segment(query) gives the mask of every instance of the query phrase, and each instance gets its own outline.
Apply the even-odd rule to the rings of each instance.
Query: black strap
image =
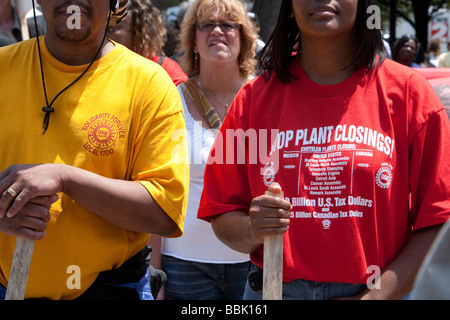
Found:
[[[151,252],[151,248],[147,246],[119,267],[118,269],[105,271],[100,273],[94,283],[79,297],[75,300],[140,300],[137,290],[119,285],[138,282],[145,274],[149,265],[149,261],[148,257]]]

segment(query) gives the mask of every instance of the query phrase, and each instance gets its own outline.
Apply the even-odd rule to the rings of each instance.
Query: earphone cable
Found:
[[[39,63],[40,61],[41,76],[46,103],[46,107],[41,108],[45,113],[43,125],[43,130],[44,128],[43,135],[48,128],[50,119],[50,114],[54,111],[53,104],[59,96],[73,85],[83,77],[88,71],[94,63],[98,54],[99,54],[102,48],[106,38],[108,28],[110,21],[111,15],[111,11],[109,12],[108,19],[104,35],[101,43],[99,48],[96,53],[93,59],[85,70],[76,79],[57,94],[53,99],[49,105],[46,87],[41,52],[37,22],[35,6],[34,1],[32,1],[33,5],[34,19],[36,34],[36,38],[38,49]]]

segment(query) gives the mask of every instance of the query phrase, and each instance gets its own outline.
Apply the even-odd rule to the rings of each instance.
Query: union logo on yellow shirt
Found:
[[[113,147],[118,139],[123,139],[125,136],[125,128],[119,118],[109,113],[101,113],[89,118],[84,124],[82,130],[87,131],[87,140],[89,141],[84,144],[84,148],[90,153],[97,156],[107,156],[114,153]]]

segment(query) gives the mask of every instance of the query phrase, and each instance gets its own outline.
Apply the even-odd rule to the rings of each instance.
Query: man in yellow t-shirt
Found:
[[[188,174],[188,164],[184,161],[186,142],[178,137],[185,137],[185,127],[180,97],[171,79],[160,66],[109,40],[104,37],[112,0],[87,1],[80,9],[80,28],[67,29],[67,7],[56,0],[45,0],[40,2],[47,27],[47,35],[7,47],[0,48],[0,87],[2,91],[0,122],[0,197],[0,299],[8,284],[16,236],[36,240],[24,298],[70,299],[81,298],[105,299],[138,297],[142,299],[151,298],[148,282],[148,272],[144,261],[146,245],[151,233],[167,237],[181,237],[185,217]]]

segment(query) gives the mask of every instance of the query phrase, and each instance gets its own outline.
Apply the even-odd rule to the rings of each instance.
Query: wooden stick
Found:
[[[25,292],[29,269],[34,247],[34,240],[17,237],[16,240],[15,249],[7,289],[5,300],[24,300]],[[29,30],[26,15],[29,8],[30,4],[19,1],[16,1],[16,6],[20,13],[20,19],[22,40],[29,40]]]
[[[263,273],[263,300],[282,300],[282,281],[283,259],[283,234],[271,237],[264,238],[264,250]],[[283,192],[275,194],[267,190],[264,194],[276,197],[284,198]]]
[[[34,240],[17,237],[16,240],[15,249],[8,283],[6,295],[5,300],[24,300],[25,292],[29,269],[33,252],[34,244]]]

